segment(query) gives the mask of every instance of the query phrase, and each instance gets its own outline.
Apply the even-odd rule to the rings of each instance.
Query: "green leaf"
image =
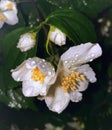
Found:
[[[57,0],[38,0],[38,4],[39,8],[44,16],[46,16],[50,13],[56,10],[57,9],[61,8],[62,9],[70,9],[77,10],[81,12],[87,16],[91,18],[96,18],[98,15],[99,14],[104,10],[112,6],[112,1],[110,0],[98,0],[100,1],[96,0],[61,0],[63,1]]]
[[[68,36],[75,44],[78,43],[92,42],[96,42],[96,35],[93,24],[92,23],[89,19],[82,14],[77,11],[67,10],[58,10],[60,11],[56,11],[50,14],[46,20],[47,24],[54,26],[58,28]]]

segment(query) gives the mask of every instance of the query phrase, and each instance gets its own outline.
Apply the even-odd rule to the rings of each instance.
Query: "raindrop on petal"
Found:
[[[44,62],[45,62],[45,59],[41,60]]]
[[[93,61],[92,57],[89,61],[91,61],[89,62]]]
[[[19,78],[18,76],[17,81],[20,81],[20,77]]]
[[[48,75],[51,75],[53,73],[50,71],[48,71]]]
[[[85,70],[84,74],[88,73],[86,72]]]
[[[78,54],[76,54],[75,57],[78,57]]]
[[[69,62],[68,61],[64,61],[65,64]]]
[[[35,63],[37,62],[33,61],[31,62],[31,66],[33,66],[37,64]]]

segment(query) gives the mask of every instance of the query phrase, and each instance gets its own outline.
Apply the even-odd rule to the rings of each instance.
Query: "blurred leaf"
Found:
[[[96,36],[93,24],[92,23],[90,20],[80,13],[76,11],[68,10],[60,10],[55,12],[54,12],[50,14],[46,20],[48,24],[54,26],[58,28],[67,35],[70,39],[71,40],[76,44],[77,43],[83,43],[91,41],[92,42],[96,42]]]
[[[35,4],[37,4],[40,11],[43,17],[46,18],[49,14],[57,9],[57,7],[56,6],[51,4],[46,0],[38,0],[38,3]]]
[[[66,9],[64,8],[69,9],[73,9],[78,10],[85,14],[86,15],[91,18],[96,18],[99,13],[100,13],[107,8],[112,6],[112,1],[110,0],[98,0],[100,1],[96,0],[61,0],[63,1],[57,0],[38,0],[39,7],[42,12],[45,15],[43,16],[47,15],[46,16],[53,11],[59,8]]]

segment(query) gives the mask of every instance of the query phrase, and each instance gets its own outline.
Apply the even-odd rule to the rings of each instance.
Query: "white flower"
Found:
[[[60,113],[66,108],[70,101],[70,100],[73,102],[78,102],[82,100],[82,94],[81,92],[86,90],[89,82],[94,83],[96,80],[95,74],[91,67],[87,64],[84,63],[90,62],[94,59],[102,55],[102,51],[99,45],[100,44],[85,43],[87,44],[83,44],[73,47],[72,47],[69,49],[63,54],[62,55],[59,62],[57,73],[57,79],[55,83],[51,86],[46,97],[44,97],[45,99],[45,101],[49,109],[55,112]]]
[[[49,35],[50,41],[51,41],[56,44],[56,45],[61,46],[66,44],[66,37],[64,33],[62,32],[60,32],[62,31],[58,29],[52,26],[51,25]]]
[[[9,10],[13,10],[17,15],[17,12],[16,3],[12,1],[8,0],[1,0],[0,3],[0,10],[4,11],[7,10],[5,11]]]
[[[16,25],[14,24],[18,23],[17,11],[16,4],[17,3],[7,0],[1,0],[0,3],[0,27],[1,29],[5,22],[6,23],[12,25]]]
[[[18,81],[22,81],[22,91],[24,95],[28,97],[42,95],[40,96],[45,95],[46,95],[47,92],[51,84],[54,82],[55,78],[55,71],[51,64],[47,62],[43,59],[42,59],[35,57],[33,58],[29,58],[29,59],[25,61],[15,69],[10,71],[12,72],[12,76],[14,79],[14,80]]]
[[[18,43],[17,44],[17,48],[18,48],[22,51],[20,52],[24,52],[31,49],[32,48],[33,48],[36,43],[36,33],[26,33],[22,35],[21,35]]]

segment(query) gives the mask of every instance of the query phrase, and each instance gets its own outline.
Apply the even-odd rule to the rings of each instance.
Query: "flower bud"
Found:
[[[66,38],[65,34],[61,32],[62,31],[56,28],[51,26],[49,34],[50,41],[51,41],[56,44],[56,45],[61,46],[66,44]]]
[[[20,52],[24,52],[31,49],[32,48],[33,48],[36,42],[36,33],[26,33],[22,35],[21,35],[18,43],[17,44],[17,48],[18,48],[22,51]]]

